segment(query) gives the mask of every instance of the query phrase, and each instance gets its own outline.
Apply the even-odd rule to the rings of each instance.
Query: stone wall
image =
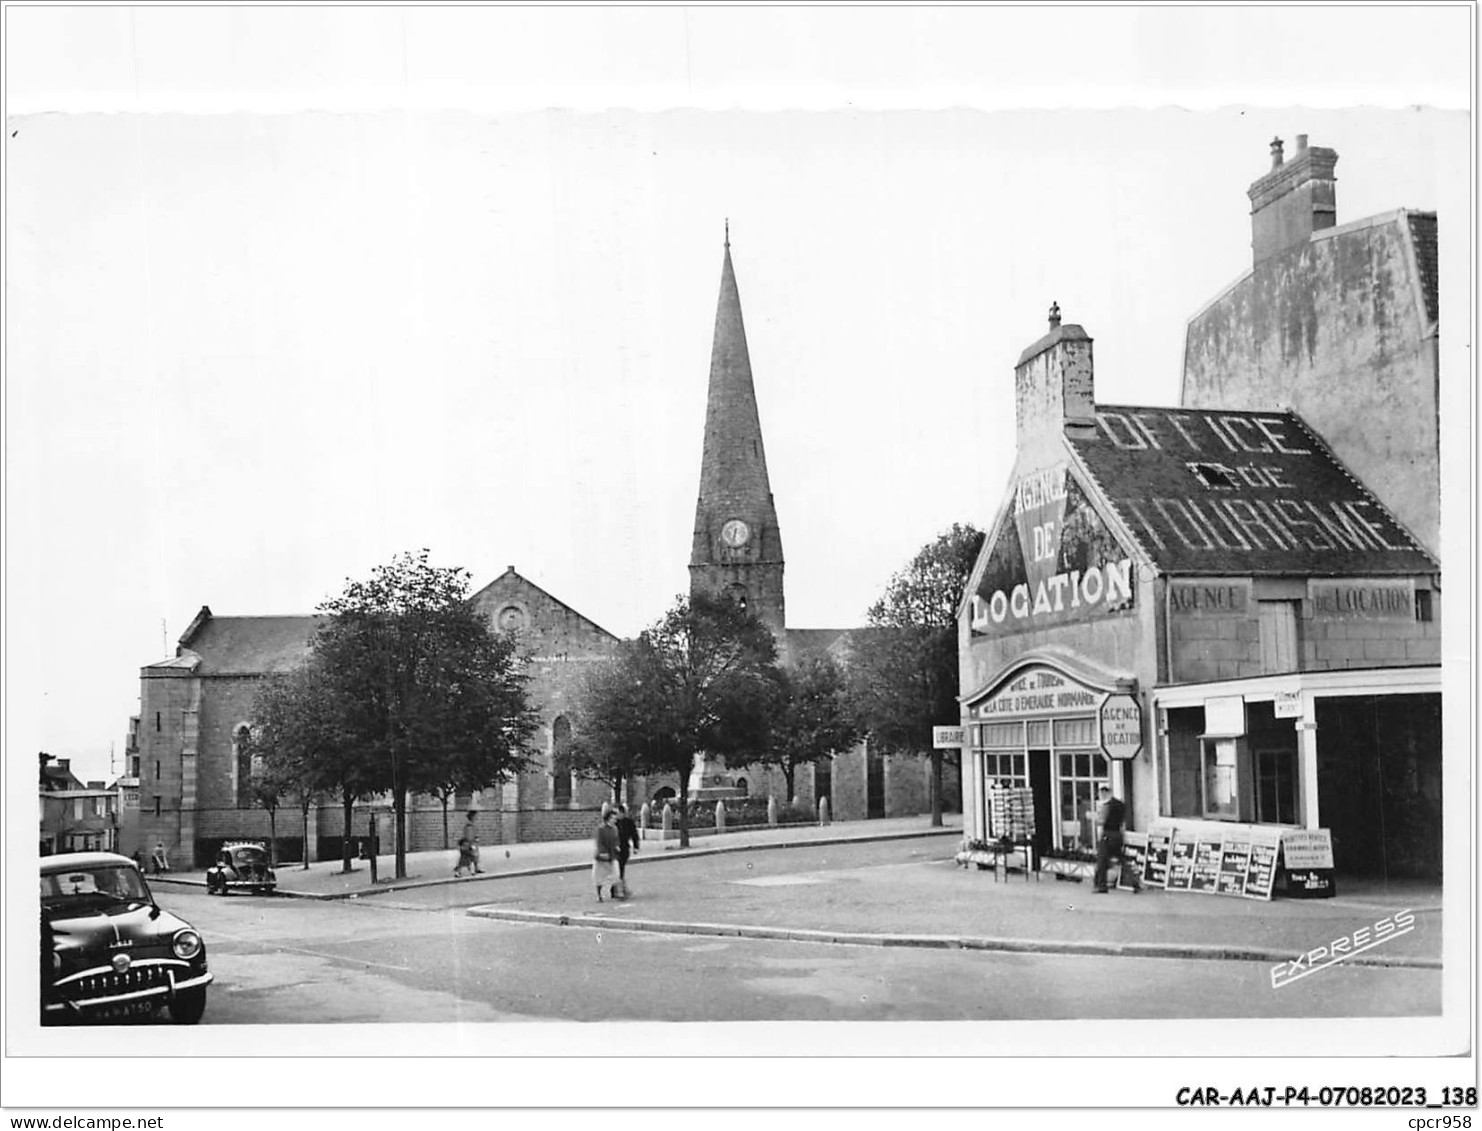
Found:
[[[1397,516],[1432,554],[1439,555],[1438,377],[1435,341],[1407,212],[1396,212],[1333,228],[1263,261],[1189,321],[1186,332],[1181,403],[1188,408],[1275,409],[1289,406],[1320,434],[1340,460]]]

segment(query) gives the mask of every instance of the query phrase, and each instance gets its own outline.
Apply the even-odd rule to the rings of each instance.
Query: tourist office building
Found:
[[[1005,835],[990,819],[996,787],[1017,787],[1032,798],[1032,843],[1039,858],[1093,851],[1097,786],[1106,783],[1128,803],[1130,829],[1173,821],[1186,830],[1234,825],[1329,830],[1339,872],[1438,876],[1441,868],[1439,564],[1296,412],[1096,405],[1091,337],[1052,312],[1050,332],[1023,353],[1016,368],[1017,457],[1009,486],[970,579],[959,622],[965,820],[968,836],[988,840]]]

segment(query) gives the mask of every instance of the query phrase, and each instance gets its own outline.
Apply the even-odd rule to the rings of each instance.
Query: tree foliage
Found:
[[[798,768],[833,756],[852,747],[860,738],[841,668],[829,655],[824,654],[805,657],[793,666],[778,668],[775,675],[775,696],[769,740],[755,761],[780,769],[784,777],[788,804],[795,799],[795,776]]]
[[[621,645],[614,661],[590,682],[576,712],[582,731],[573,744],[595,763],[621,757],[627,772],[674,773],[679,779],[680,845],[688,845],[688,784],[696,753],[754,762],[767,747],[774,690],[775,641],[766,625],[726,596],[697,595],[679,599],[667,614],[635,639]]]
[[[888,753],[929,753],[932,765],[932,824],[941,824],[942,753],[932,749],[932,726],[955,725],[960,721],[957,634],[957,610],[985,536],[971,525],[956,524],[922,548],[906,567],[892,577],[883,595],[868,609],[868,628],[852,635],[848,667],[851,698],[859,725]]]

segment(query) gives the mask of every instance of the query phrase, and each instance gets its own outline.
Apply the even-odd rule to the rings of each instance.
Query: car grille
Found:
[[[166,988],[171,984],[167,966],[162,965],[137,965],[121,973],[109,971],[89,975],[58,987],[59,994],[63,1000],[82,1003],[98,998],[103,998],[157,988]]]

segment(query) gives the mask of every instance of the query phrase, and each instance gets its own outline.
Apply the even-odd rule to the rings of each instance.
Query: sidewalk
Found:
[[[1088,884],[1011,873],[1005,878],[952,862],[961,840],[960,816],[949,815],[946,828],[931,829],[926,817],[785,827],[698,838],[684,851],[673,842],[648,841],[628,865],[633,900],[598,904],[588,881],[591,849],[589,840],[486,847],[481,855],[486,874],[456,881],[451,874],[457,850],[408,855],[408,880],[371,885],[364,861],[347,877],[335,862],[279,869],[280,893],[323,900],[406,893],[397,906],[440,907],[435,889],[461,885],[457,901],[487,900],[466,913],[476,917],[559,926],[870,945],[951,948],[1022,952],[1283,962],[1367,930],[1403,911],[1413,916],[1413,930],[1388,932],[1382,944],[1345,960],[1354,965],[1440,968],[1442,887],[1436,882],[1390,882],[1339,876],[1337,899],[1264,901],[1153,889],[1096,894]],[[151,883],[204,884],[204,876],[151,877]],[[381,859],[381,876],[391,872],[391,859]]]
[[[406,879],[394,880],[394,855],[380,855],[377,859],[378,882],[371,884],[368,860],[352,859],[352,873],[344,874],[340,860],[313,862],[306,870],[299,864],[283,864],[276,869],[279,896],[315,899],[357,898],[451,884],[480,884],[495,880],[590,870],[592,857],[592,837],[575,840],[482,846],[480,863],[485,873],[459,879],[451,874],[459,856],[457,848],[406,854]],[[695,837],[689,849],[681,849],[676,840],[645,839],[639,855],[643,860],[688,858],[734,852],[761,847],[784,849],[792,845],[861,842],[914,837],[940,837],[944,855],[955,851],[962,834],[960,814],[947,814],[942,828],[932,829],[926,816],[833,823],[829,825],[791,825]],[[151,884],[206,887],[204,870],[147,876]]]

